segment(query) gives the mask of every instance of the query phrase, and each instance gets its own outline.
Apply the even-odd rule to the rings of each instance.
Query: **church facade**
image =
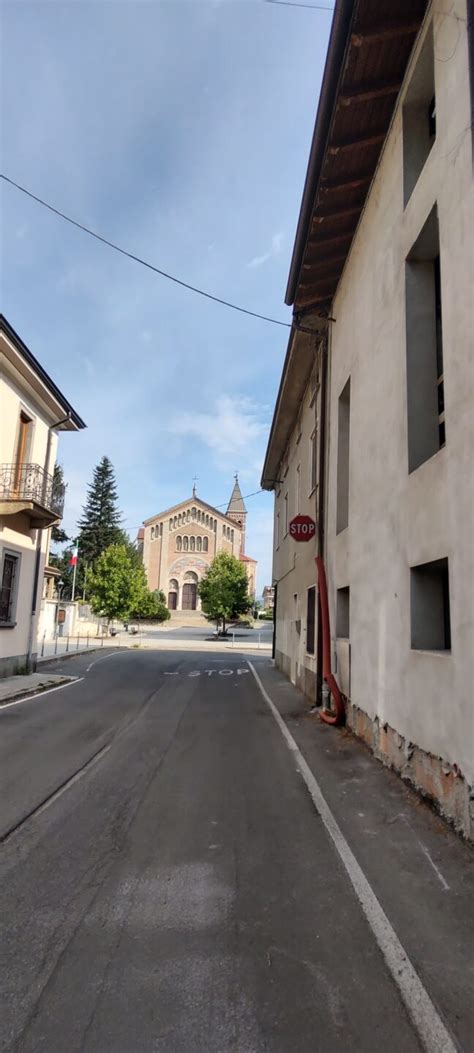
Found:
[[[232,493],[226,512],[220,511],[199,498],[194,487],[192,497],[146,520],[139,534],[140,542],[143,546],[143,560],[149,588],[153,590],[160,589],[165,595],[169,610],[187,611],[200,610],[198,584],[207,571],[215,555],[223,551],[233,555],[244,563],[249,583],[249,595],[255,597],[257,563],[245,553],[246,520],[247,512],[236,475]]]

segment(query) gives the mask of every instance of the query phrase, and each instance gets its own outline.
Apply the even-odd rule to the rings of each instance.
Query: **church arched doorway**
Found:
[[[178,581],[175,579],[170,579],[169,583],[168,602],[168,610],[176,610],[178,603]]]
[[[187,572],[185,576],[182,592],[182,610],[197,610],[197,575],[193,572]]]

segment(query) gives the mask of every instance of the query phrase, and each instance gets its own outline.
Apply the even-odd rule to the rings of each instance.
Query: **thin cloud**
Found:
[[[284,238],[283,232],[276,232],[271,239],[271,245],[268,251],[261,255],[254,256],[246,265],[248,269],[253,269],[258,268],[265,264],[266,262],[280,254]]]

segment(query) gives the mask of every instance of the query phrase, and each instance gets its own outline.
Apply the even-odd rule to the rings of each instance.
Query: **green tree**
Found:
[[[126,544],[110,545],[99,557],[89,575],[88,584],[92,609],[97,614],[105,614],[108,620],[117,619],[128,620],[133,612],[139,609],[147,589],[144,567],[135,565]]]
[[[67,490],[67,485],[64,481],[64,473],[62,465],[56,463],[54,467],[52,489],[54,495],[63,490]],[[67,534],[63,529],[61,525],[53,525],[51,533],[51,542],[58,544],[63,544],[70,540]]]
[[[138,603],[131,612],[130,616],[132,620],[143,621],[157,621],[162,622],[170,618],[170,614],[165,602],[164,595],[157,590],[153,592],[149,591],[145,584],[145,587],[141,593]]]
[[[92,483],[88,486],[88,493],[82,516],[78,524],[79,530],[78,541],[80,561],[91,567],[100,556],[109,546],[129,542],[120,526],[121,520],[121,514],[117,507],[117,489],[114,470],[108,457],[104,456],[94,470]]]
[[[203,611],[210,619],[215,620],[218,630],[221,621],[224,633],[228,621],[240,614],[247,612],[251,605],[251,599],[248,594],[248,578],[243,563],[233,556],[222,551],[213,560],[207,572],[198,586]]]

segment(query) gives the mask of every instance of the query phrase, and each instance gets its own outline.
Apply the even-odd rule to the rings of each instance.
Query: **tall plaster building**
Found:
[[[198,498],[195,486],[190,498],[144,521],[144,525],[139,534],[139,540],[143,547],[143,561],[150,590],[160,589],[165,594],[169,610],[190,611],[199,610],[198,583],[207,571],[215,555],[223,551],[233,555],[245,564],[249,585],[249,595],[255,596],[257,562],[245,553],[245,545],[247,512],[236,474],[233,490],[225,513]]]

